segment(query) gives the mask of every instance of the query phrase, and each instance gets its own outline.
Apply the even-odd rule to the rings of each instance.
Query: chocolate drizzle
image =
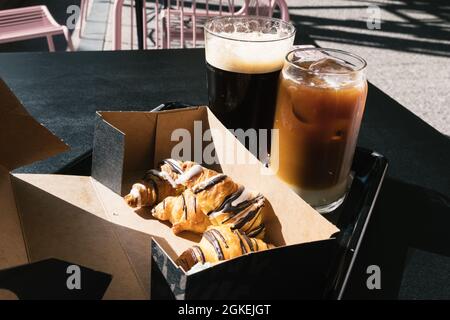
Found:
[[[160,163],[164,163],[169,165],[175,172],[179,174],[183,174],[183,170],[182,169],[179,165],[176,160],[172,159],[165,159]]]
[[[226,197],[221,205],[215,210],[208,213],[208,215],[210,215],[217,212],[224,212],[235,211],[237,207],[232,207],[232,202],[237,199],[241,195],[245,188],[242,186],[240,186],[237,191],[231,194]]]
[[[203,235],[207,241],[211,244],[216,252],[217,256],[219,260],[225,260],[224,254],[221,247],[219,242],[214,233],[211,232],[211,230],[207,230]]]
[[[228,217],[221,222],[223,224],[234,218],[238,214],[244,211],[252,205],[260,201],[264,197],[260,194],[253,198],[243,201],[235,206],[233,206],[233,202],[240,197],[243,192],[245,188],[241,186],[237,191],[225,199],[221,206],[217,209],[207,214],[210,215],[217,214],[222,212],[228,214]],[[248,221],[255,216],[255,212],[251,211],[245,216],[241,219],[245,219],[244,225],[246,221]],[[260,206],[257,207],[256,211],[259,211]],[[247,216],[250,215],[250,217]]]
[[[245,247],[245,245],[242,240],[242,236],[241,238],[240,233],[238,230],[234,230],[234,232],[237,236],[239,239],[241,249],[242,253],[243,254],[247,253],[247,251]]]
[[[171,176],[168,172],[164,171],[159,171],[155,169],[151,169],[146,172],[143,179],[147,181],[147,180],[151,180],[155,178],[160,181],[163,180],[171,184],[172,187],[175,188],[177,187]]]
[[[151,177],[144,181],[148,182],[148,184],[150,184],[152,189],[153,189],[155,196],[154,203],[158,203],[158,197],[159,195],[157,183],[156,183]]]
[[[185,198],[183,193],[181,194],[183,205],[183,209],[185,220],[187,220],[187,208]]]
[[[226,241],[226,240],[220,231],[215,229],[211,229],[210,231],[214,233],[216,236],[220,238],[220,239],[224,244],[226,248],[230,248],[229,247]]]
[[[251,221],[251,219],[255,218],[258,213],[259,215],[260,209],[261,208],[257,208],[257,209],[251,211],[246,214],[235,223],[233,227],[239,229],[241,229],[247,222]]]
[[[194,187],[194,194],[196,194],[206,190],[210,188],[220,182],[224,180],[227,176],[224,174],[219,174],[215,176],[198,184]]]
[[[251,237],[256,237],[265,229],[265,225],[263,224],[262,224],[255,229],[248,233],[248,236]]]
[[[201,263],[204,264],[206,260],[202,250],[200,247],[196,245],[196,246],[191,247],[196,250],[197,253],[201,260]]]
[[[260,213],[260,211],[258,210],[256,215],[255,216],[251,221],[251,222],[245,230],[241,230],[246,233],[250,230],[252,230],[252,228],[256,221],[258,220],[257,217]]]
[[[255,251],[254,248],[253,244],[250,238],[243,233],[241,233],[242,236],[246,242],[250,250],[251,251]]]

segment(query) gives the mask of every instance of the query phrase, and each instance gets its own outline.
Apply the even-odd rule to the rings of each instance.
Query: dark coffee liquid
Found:
[[[250,128],[259,129],[271,129],[273,125],[278,79],[280,70],[268,73],[251,74],[226,71],[215,67],[207,63],[207,74],[209,98],[209,106],[214,113],[228,129],[234,129],[241,128],[245,130]]]

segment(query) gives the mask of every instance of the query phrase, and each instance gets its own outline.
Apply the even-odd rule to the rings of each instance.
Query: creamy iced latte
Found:
[[[278,168],[277,175],[300,195],[306,201],[320,211],[327,212],[333,209],[342,202],[349,184],[351,166],[367,94],[367,84],[364,72],[366,64],[364,60],[354,55],[342,51],[329,49],[308,48],[294,50],[287,55],[285,65],[280,75],[274,125],[274,129],[278,129],[279,139],[272,141],[271,163],[277,162]]]

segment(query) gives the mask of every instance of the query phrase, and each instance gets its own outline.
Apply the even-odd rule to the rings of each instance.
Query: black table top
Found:
[[[450,298],[450,233],[446,231],[450,221],[450,176],[449,172],[450,154],[450,139],[431,127],[374,86],[370,84],[367,104],[359,139],[359,145],[376,151],[386,156],[390,161],[387,178],[384,183],[350,280],[345,297],[350,298]],[[20,172],[53,173],[92,147],[95,110],[149,110],[163,102],[178,101],[202,105],[207,104],[206,80],[203,49],[176,49],[171,50],[58,53],[0,53],[0,75],[12,89],[32,115],[71,146],[71,151],[44,161],[19,169]],[[369,265],[379,265],[382,275],[382,290],[367,290],[366,282],[368,275],[366,271]]]

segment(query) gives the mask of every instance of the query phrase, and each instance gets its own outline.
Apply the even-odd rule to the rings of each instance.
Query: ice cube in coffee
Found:
[[[287,55],[285,65],[280,75],[274,126],[278,131],[278,139],[272,140],[271,163],[279,178],[288,184],[306,201],[323,212],[333,209],[341,202],[348,188],[351,165],[356,145],[357,138],[364,109],[367,92],[367,85],[364,73],[365,62],[361,58],[338,50],[310,48],[294,50]]]

